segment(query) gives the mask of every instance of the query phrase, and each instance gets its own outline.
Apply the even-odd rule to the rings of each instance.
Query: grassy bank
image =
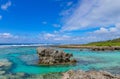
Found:
[[[82,45],[85,46],[120,46],[120,38],[116,39],[106,41],[94,42]]]
[[[120,47],[120,38],[117,39],[110,40],[104,41],[94,42],[86,44],[76,44],[62,45],[61,45],[57,47],[64,48],[85,48],[98,47],[117,47],[115,46]]]

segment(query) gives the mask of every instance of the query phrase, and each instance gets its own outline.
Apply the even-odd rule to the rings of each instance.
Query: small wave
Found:
[[[30,47],[34,46],[32,47],[37,46],[43,46],[52,45],[54,44],[14,44],[10,45],[9,43],[9,45],[5,44],[6,45],[0,45],[0,48],[13,47]]]

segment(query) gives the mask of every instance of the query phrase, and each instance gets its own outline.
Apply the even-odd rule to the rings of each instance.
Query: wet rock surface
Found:
[[[65,73],[63,73],[63,75],[62,79],[120,79],[120,75],[112,75],[111,73],[104,71],[86,71],[86,72],[81,70],[77,71],[76,71],[70,70],[72,71],[69,71]]]
[[[76,63],[76,60],[71,58],[74,56],[71,54],[66,53],[62,51],[56,50],[52,48],[47,48],[39,47],[37,50],[37,51],[39,58],[39,64],[46,65],[52,65],[65,64],[72,64]]]

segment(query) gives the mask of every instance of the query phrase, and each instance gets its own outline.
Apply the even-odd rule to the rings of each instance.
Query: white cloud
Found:
[[[56,33],[41,33],[39,36],[40,40],[45,42],[56,43],[60,43],[64,44],[64,43],[68,44],[72,44],[85,43],[92,42],[98,40],[96,36],[73,36],[68,33],[62,33],[56,32],[58,33],[54,32]]]
[[[67,2],[67,6],[70,6],[74,3],[71,1],[69,2]]]
[[[103,28],[99,28],[101,29],[95,31],[95,33],[102,33],[102,34],[110,32],[108,30],[108,29],[101,27]]]
[[[1,5],[1,9],[3,10],[7,10],[12,4],[11,1],[6,2],[5,4]]]
[[[48,23],[45,21],[43,21],[42,24],[46,25]]]
[[[97,37],[93,40],[99,41],[112,39],[119,38],[120,38],[120,31],[119,33],[120,28],[120,24],[116,24],[116,26],[107,28],[103,27],[102,27],[98,30],[96,30],[92,32],[87,33],[88,38],[89,36],[93,37]]]
[[[76,42],[72,40],[76,39],[74,38],[73,38],[70,36],[66,34],[62,34],[58,32],[54,32],[56,33],[43,33],[39,35],[40,39],[43,40],[48,41],[46,42],[50,42],[59,43],[57,42],[62,43],[67,43]],[[72,38],[72,39],[71,40],[71,38]]]
[[[80,34],[77,32],[78,33],[77,36],[75,32],[75,36],[73,32],[60,32],[56,31],[58,32],[55,31],[54,33],[43,33],[39,35],[41,36],[39,36],[41,40],[44,40],[48,42],[61,43],[75,44],[76,42],[76,44],[81,43],[86,43],[90,42],[101,41],[113,39],[118,38],[120,37],[120,31],[119,33],[120,27],[120,23],[116,24],[115,26],[107,27],[101,27],[97,30],[92,31],[83,33],[84,34]]]
[[[0,21],[2,19],[2,15],[0,15]]]
[[[54,34],[48,33],[44,33],[42,36],[42,38],[47,39],[45,40],[53,38],[56,36]]]
[[[113,36],[118,35],[116,36],[120,36],[120,31],[119,33],[120,28],[120,24],[118,24],[120,23],[116,24],[116,26],[108,28],[104,28],[102,27],[98,30],[94,31],[95,34],[101,34],[105,35],[106,34],[110,34],[111,35],[112,33]]]
[[[9,33],[0,33],[0,38],[9,38],[13,37],[13,35]]]
[[[14,38],[18,38],[18,36],[13,35],[10,33],[0,33],[0,37],[1,39]]]
[[[61,25],[57,24],[53,24],[54,27],[61,27]]]
[[[110,25],[116,24],[120,22],[120,0],[90,0],[92,1],[88,0],[79,0],[81,1],[76,9],[73,10],[73,14],[68,18],[65,19],[65,23],[62,28],[61,31],[67,31],[80,30],[84,28],[84,29],[98,27],[106,27]]]
[[[58,36],[55,38],[53,39],[56,41],[66,41],[67,40],[68,41],[69,40],[70,42],[71,36],[65,35],[61,35],[63,36]]]

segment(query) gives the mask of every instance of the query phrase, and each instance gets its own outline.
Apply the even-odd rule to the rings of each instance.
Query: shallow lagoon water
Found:
[[[69,65],[53,66],[41,66],[37,64],[38,60],[38,57],[36,51],[36,47],[9,47],[5,48],[0,48],[0,59],[6,58],[6,59],[10,60],[13,64],[13,66],[11,70],[9,71],[13,73],[20,72],[22,72],[30,74],[44,74],[52,72],[54,73],[55,72],[64,72],[70,70],[79,70],[79,69],[87,71],[88,70],[105,70],[111,72],[111,73],[120,74],[120,51],[92,51],[85,49],[81,51],[80,49],[60,49],[58,50],[62,50],[68,53],[72,53],[75,59],[76,58],[78,62],[76,65]]]

